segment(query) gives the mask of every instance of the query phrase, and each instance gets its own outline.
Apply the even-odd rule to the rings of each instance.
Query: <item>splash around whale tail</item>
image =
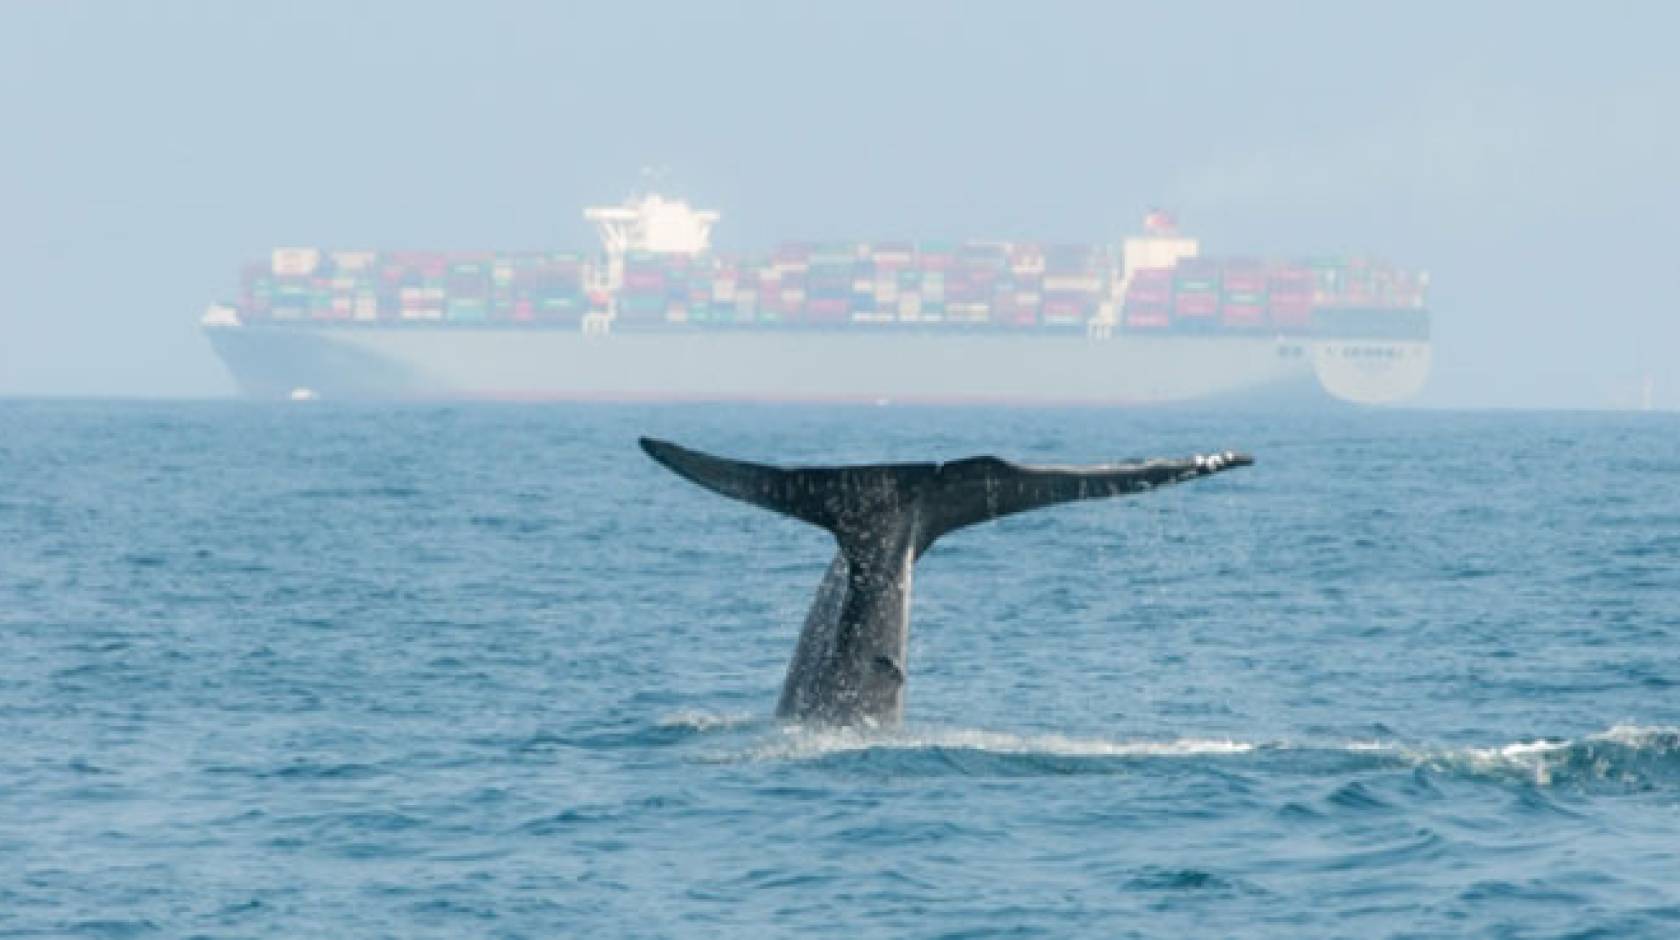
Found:
[[[1018,465],[989,455],[948,462],[785,468],[713,456],[664,441],[641,437],[639,444],[649,456],[678,475],[718,493],[831,530],[844,546],[891,523],[915,526],[917,555],[948,531],[1011,514],[1077,500],[1120,496],[1252,464],[1251,456],[1230,452],[1172,460],[1151,460],[1078,467],[1039,467]]]

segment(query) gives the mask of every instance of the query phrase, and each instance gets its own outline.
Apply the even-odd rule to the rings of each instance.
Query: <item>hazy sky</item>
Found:
[[[670,188],[722,213],[719,247],[757,249],[787,239],[908,237],[1112,240],[1130,230],[1146,205],[1169,205],[1211,253],[1372,252],[1432,271],[1438,367],[1426,403],[1605,407],[1634,403],[1642,375],[1653,375],[1660,405],[1680,406],[1680,4],[1168,3],[96,3],[0,1],[0,394],[227,395],[233,384],[196,328],[205,303],[234,294],[237,265],[283,243],[343,247],[593,247],[581,207],[623,197],[649,164],[670,167]]]

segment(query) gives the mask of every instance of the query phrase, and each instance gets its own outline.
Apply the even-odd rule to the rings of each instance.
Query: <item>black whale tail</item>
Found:
[[[844,546],[853,539],[867,538],[887,521],[914,527],[917,555],[946,532],[1001,516],[1076,500],[1117,496],[1193,479],[1254,462],[1250,456],[1230,452],[1173,460],[1152,460],[1079,467],[1035,467],[1018,465],[993,457],[977,457],[944,463],[913,463],[801,468],[782,468],[718,457],[644,437],[639,444],[650,457],[684,478],[724,495],[797,518],[832,531]]]
[[[845,542],[854,534],[861,536],[915,502],[915,497],[937,478],[939,465],[931,463],[864,465],[835,467],[783,468],[713,456],[662,441],[642,437],[639,444],[648,455],[678,475],[715,492],[825,528]]]

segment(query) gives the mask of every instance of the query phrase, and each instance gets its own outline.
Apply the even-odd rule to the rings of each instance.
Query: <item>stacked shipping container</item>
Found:
[[[1311,329],[1316,308],[1421,309],[1426,278],[1367,259],[1315,259],[1300,264],[1241,259],[1186,258],[1170,268],[1144,268],[1120,282],[1117,259],[1109,248],[1085,245],[882,243],[785,244],[766,259],[632,252],[624,258],[623,280],[615,298],[620,328],[664,328],[674,324],[710,328],[773,324],[833,328],[869,325],[923,325],[941,328],[1082,328],[1094,319],[1111,322],[1110,302],[1118,302],[1118,328],[1136,331],[1300,332]],[[243,268],[240,308],[247,320],[575,324],[591,309],[606,309],[606,298],[587,296],[588,265],[582,254],[569,252],[322,252],[312,249],[279,249],[268,262]]]
[[[276,251],[270,266],[248,265],[242,272],[241,309],[249,319],[298,320],[433,321],[476,323],[488,321],[552,321],[576,323],[588,307],[583,290],[584,260],[576,253],[339,252],[326,255],[310,250],[284,249]]]

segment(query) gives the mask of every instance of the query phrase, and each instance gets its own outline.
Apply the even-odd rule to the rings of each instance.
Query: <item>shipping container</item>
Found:
[[[1217,316],[1219,308],[1219,296],[1212,291],[1192,292],[1181,292],[1176,294],[1174,301],[1174,312],[1177,317],[1183,319],[1211,319]]]
[[[1259,331],[1299,334],[1315,330],[1320,311],[1413,314],[1424,311],[1427,276],[1365,256],[1265,262],[1250,258],[1182,257],[1171,267],[1139,267],[1120,280],[1120,256],[1106,246],[987,242],[881,242],[787,243],[766,256],[627,252],[615,298],[597,286],[603,267],[578,252],[381,252],[283,248],[239,271],[238,310],[247,319],[281,321],[415,321],[579,324],[587,312],[612,310],[625,324],[645,329],[676,322],[687,328],[731,328],[754,323],[881,329],[880,324],[903,323],[944,330],[981,327],[1065,329],[1094,322],[1138,330]]]
[[[308,276],[314,274],[321,264],[321,251],[313,248],[275,248],[271,254],[271,273],[278,276]]]

